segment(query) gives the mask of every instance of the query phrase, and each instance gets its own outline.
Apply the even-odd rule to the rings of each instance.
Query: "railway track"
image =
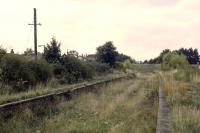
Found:
[[[130,78],[130,76],[126,75],[127,76],[123,76],[106,80],[96,81],[98,82],[87,84],[88,85],[83,85],[79,87],[74,88],[60,91],[58,91],[43,95],[35,97],[17,101],[11,102],[4,104],[0,105],[0,114],[4,114],[8,112],[16,111],[22,108],[28,108],[33,109],[37,107],[37,105],[43,104],[45,108],[45,102],[53,102],[58,101],[69,100],[75,95],[77,95],[83,92],[91,91],[97,89],[101,86],[106,84],[110,82],[117,81],[128,78]]]

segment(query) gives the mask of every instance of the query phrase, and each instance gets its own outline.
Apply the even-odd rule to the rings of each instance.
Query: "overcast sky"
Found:
[[[81,53],[95,53],[96,47],[103,44],[107,41],[112,41],[119,51],[129,55],[138,60],[150,59],[158,55],[160,51],[166,48],[175,49],[182,47],[190,48],[191,47],[200,49],[200,0],[0,0],[0,44],[9,51],[13,48],[17,52],[22,52],[27,48],[33,48],[33,28],[27,24],[33,22],[33,7],[37,8],[38,18],[38,22],[42,23],[42,27],[38,27],[38,44],[47,44],[54,35],[62,44],[62,51],[65,52],[68,50],[76,50]],[[38,51],[42,51],[41,47]]]

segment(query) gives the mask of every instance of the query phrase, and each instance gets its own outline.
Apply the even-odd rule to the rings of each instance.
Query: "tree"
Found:
[[[129,60],[131,64],[132,63],[136,63],[136,61],[129,56],[121,53],[122,54],[118,54],[117,59],[118,62],[123,62],[127,60]]]
[[[34,55],[34,51],[30,48],[28,48],[24,51],[24,55],[28,56],[33,55]]]
[[[199,64],[200,62],[200,56],[197,49],[189,48],[190,49],[183,48],[181,48],[178,50],[171,51],[176,53],[177,53],[177,54],[186,56],[187,61],[188,59],[189,64]],[[166,54],[172,52],[168,49],[166,49],[162,51],[159,56],[155,58],[148,61],[148,63],[153,64],[159,64],[163,62],[163,56]]]
[[[118,53],[116,50],[116,48],[110,40],[109,42],[107,42],[103,45],[98,47],[97,50],[96,57],[97,55],[97,61],[103,63],[105,63],[113,67],[117,59]]]
[[[165,54],[166,56],[166,54],[172,52],[168,49],[163,50],[160,54],[158,58],[157,56],[157,59],[155,61],[156,64],[159,64],[163,62],[163,58]]]
[[[193,48],[186,49],[182,48],[176,51],[176,52],[180,54],[182,54],[186,56],[189,63],[192,64],[198,64],[200,60],[199,61],[200,57],[199,59],[199,54],[197,49],[191,49]]]
[[[161,66],[163,70],[176,69],[181,69],[179,68],[183,69],[187,67],[188,63],[186,56],[181,54],[180,56],[177,52],[171,52],[173,53],[168,53],[163,56],[163,61],[161,65]]]
[[[71,50],[67,52],[67,55],[71,56],[78,57],[79,53],[78,52],[74,50]]]
[[[10,52],[12,54],[14,54],[14,50],[12,48]]]
[[[27,65],[27,61],[23,56],[12,54],[6,54],[1,60],[0,64],[1,74],[0,72],[1,81],[2,83],[11,85],[12,86],[15,88],[23,85],[25,81],[26,82],[33,84],[31,83],[36,81],[34,81],[34,77],[32,75],[31,69],[29,69]]]
[[[172,52],[168,49],[166,49],[162,51],[159,56],[153,59],[149,59],[151,60],[145,62],[145,63],[154,64],[161,64],[163,61],[163,56],[166,54]]]
[[[7,53],[6,49],[5,49],[0,46],[0,61],[2,57]]]
[[[43,56],[46,60],[47,62],[51,63],[55,63],[59,62],[61,55],[61,51],[60,49],[61,43],[60,43],[53,37],[49,45],[48,43],[46,47],[44,47],[44,51]]]
[[[69,82],[67,83],[72,83],[77,82],[82,79],[84,79],[91,78],[93,73],[93,70],[92,70],[90,65],[85,62],[82,62],[77,58],[73,56],[65,55],[63,55],[60,62],[63,67],[63,71],[62,71],[65,81]]]

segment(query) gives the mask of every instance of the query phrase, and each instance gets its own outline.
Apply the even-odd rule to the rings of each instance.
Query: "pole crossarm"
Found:
[[[42,24],[41,23],[39,23],[37,24],[36,25],[42,26]],[[34,25],[34,24],[30,24],[30,23],[27,25]]]

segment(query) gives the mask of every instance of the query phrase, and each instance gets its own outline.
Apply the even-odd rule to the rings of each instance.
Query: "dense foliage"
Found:
[[[11,54],[7,54],[1,59],[0,66],[0,71],[1,69],[0,76],[1,82],[4,84],[10,85],[15,89],[20,91],[21,90],[28,89],[29,86],[35,85],[40,82],[43,83],[47,82],[47,80],[51,78],[51,68],[49,64],[45,61],[43,60],[31,61],[27,61],[24,57],[20,55]]]
[[[61,51],[60,49],[61,43],[57,43],[59,42],[54,38],[53,37],[51,41],[49,45],[48,43],[46,47],[44,47],[44,51],[43,56],[46,60],[47,62],[51,63],[55,63],[59,62],[61,55]]]
[[[94,76],[97,75],[102,74],[109,71],[110,70],[110,66],[111,64],[102,63],[94,61],[81,60],[78,58],[78,54],[76,51],[72,50],[67,52],[67,54],[65,54],[61,55],[60,45],[61,44],[57,42],[55,38],[53,38],[50,43],[51,44],[46,46],[48,47],[45,47],[43,56],[46,61],[53,65],[53,71],[54,75],[58,80],[59,78],[60,83],[75,83],[81,80],[90,79]],[[114,48],[115,50],[114,46],[110,46],[107,51],[110,53],[112,53],[113,52],[109,52],[110,48]]]
[[[7,53],[6,49],[5,49],[1,47],[0,48],[0,59]]]
[[[18,91],[26,90],[41,83],[46,84],[50,79],[54,78],[56,82],[63,83],[70,83],[68,84],[76,83],[82,80],[87,80],[99,75],[103,75],[111,72],[115,69],[121,70],[125,71],[130,68],[131,64],[136,62],[130,57],[124,54],[119,54],[112,42],[110,41],[99,47],[97,49],[96,55],[93,55],[98,58],[90,60],[89,57],[79,56],[78,52],[74,50],[67,51],[67,54],[61,54],[61,48],[60,50],[61,44],[55,38],[51,38],[53,39],[44,48],[44,53],[35,60],[34,53],[32,49],[26,49],[22,55],[13,53],[7,54],[5,49],[0,48],[0,79],[1,84],[10,86],[13,90]]]
[[[107,42],[103,45],[98,47],[97,50],[96,57],[97,55],[97,61],[101,63],[105,63],[111,66],[115,66],[114,65],[117,59],[118,53],[116,50],[116,48],[110,40],[109,42]]]
[[[87,79],[92,77],[92,72],[89,65],[88,65],[84,62],[82,62],[78,59],[72,56],[70,56],[64,55],[63,57],[62,55],[61,61],[60,63],[63,69],[63,72],[62,73],[66,82],[71,83],[77,82],[78,81],[82,79]]]
[[[109,42],[107,42],[103,45],[98,47],[97,50],[96,54],[97,60],[98,62],[102,63],[107,64],[112,67],[119,67],[119,62],[124,62],[128,60],[131,62],[129,63],[136,63],[136,61],[129,56],[126,55],[122,53],[120,55],[116,48],[110,40]]]
[[[189,63],[190,64],[200,64],[200,56],[197,49],[188,48],[190,49],[188,49],[182,48],[178,50],[171,51],[168,49],[163,50],[159,56],[153,59],[148,60],[150,61],[145,60],[144,63],[155,64],[160,64],[164,61],[162,60],[165,54],[174,52],[180,55],[184,55]]]
[[[34,51],[30,48],[28,48],[24,51],[24,55],[29,56],[34,55]]]
[[[122,54],[118,54],[117,56],[117,60],[116,58],[117,62],[123,62],[127,60],[129,60],[131,64],[132,63],[136,63],[136,61],[129,56],[121,53]]]
[[[200,57],[197,49],[191,49],[193,48],[186,49],[182,48],[176,51],[176,52],[180,54],[182,54],[186,56],[189,63],[192,64],[196,64],[200,63]]]
[[[168,53],[163,56],[163,60],[161,66],[163,70],[176,69],[181,69],[179,68],[183,69],[187,67],[188,63],[187,58],[183,55],[179,55],[178,53],[174,52],[170,53]]]

